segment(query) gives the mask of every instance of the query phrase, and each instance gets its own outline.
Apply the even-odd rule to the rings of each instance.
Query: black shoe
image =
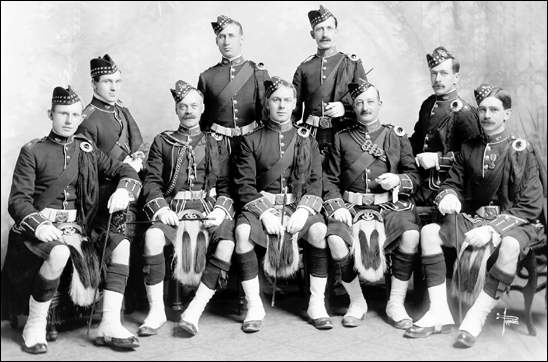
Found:
[[[316,328],[320,330],[328,330],[333,328],[333,324],[330,318],[328,317],[323,317],[314,319],[311,318],[309,319],[310,323]]]
[[[50,328],[46,333],[46,339],[48,342],[52,342],[57,340],[58,336],[58,332],[57,329],[53,328]]]
[[[120,338],[104,336],[100,336],[95,338],[95,344],[101,346],[106,346],[113,347],[113,349],[123,349],[125,350],[130,349],[134,349],[140,346],[138,338],[134,336],[129,337],[125,338]]]
[[[433,334],[447,334],[452,332],[455,326],[454,324],[448,324],[440,326],[422,327],[416,325],[412,325],[404,334],[404,337],[411,338],[424,338],[429,336]]]
[[[460,348],[468,348],[472,347],[475,343],[476,341],[476,337],[475,337],[470,333],[464,330],[460,330],[456,341],[454,345],[455,347]]]
[[[190,334],[188,335],[195,336],[198,332],[196,326],[193,324],[184,320],[179,320],[177,328],[179,329],[185,333]]]
[[[262,324],[262,320],[253,320],[249,321],[244,321],[242,325],[242,331],[246,333],[251,333],[258,332],[261,328]]]
[[[37,343],[32,346],[28,347],[24,342],[22,346],[23,351],[24,351],[31,354],[42,354],[47,352],[47,345],[44,343]]]

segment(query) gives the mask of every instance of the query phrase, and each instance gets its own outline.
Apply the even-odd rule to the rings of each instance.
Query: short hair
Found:
[[[511,97],[509,93],[503,89],[499,88],[495,88],[489,95],[489,97],[494,97],[500,100],[502,104],[504,109],[509,109],[513,106],[512,105]]]
[[[225,23],[228,24],[233,24],[237,25],[240,31],[240,35],[243,35],[243,28],[240,22],[236,21],[237,20],[230,19],[230,20]],[[224,28],[223,26],[223,29],[216,34],[216,38]]]
[[[452,69],[454,73],[459,73],[460,71],[460,63],[456,58],[452,58]]]

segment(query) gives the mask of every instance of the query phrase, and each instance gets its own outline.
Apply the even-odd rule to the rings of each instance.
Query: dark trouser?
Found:
[[[156,255],[148,256],[144,256],[144,264],[143,269],[144,277],[144,281],[146,285],[154,285],[159,283],[163,281],[165,276],[165,261],[163,252]]]
[[[404,253],[398,248],[392,253],[392,275],[396,278],[402,281],[408,281],[412,273],[413,265],[415,258],[416,254],[408,254]]]
[[[250,280],[258,276],[258,262],[256,254],[254,249],[246,253],[240,254],[236,254],[236,261],[239,267],[238,266],[239,277],[241,281]]]

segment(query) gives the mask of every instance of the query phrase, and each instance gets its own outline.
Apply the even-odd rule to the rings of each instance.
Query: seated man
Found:
[[[422,258],[430,300],[430,308],[422,318],[406,331],[405,336],[415,338],[428,336],[433,333],[441,333],[449,331],[454,323],[447,301],[445,279],[446,267],[441,245],[454,247],[458,250],[470,248],[484,248],[490,244],[499,251],[494,265],[480,277],[485,279],[483,288],[462,322],[456,345],[460,347],[471,347],[480,333],[488,314],[496,305],[499,297],[510,285],[515,275],[520,252],[526,248],[535,232],[531,223],[540,216],[542,209],[542,186],[540,181],[538,163],[531,144],[525,140],[511,137],[506,129],[506,123],[511,117],[511,97],[505,90],[484,84],[474,91],[479,110],[479,117],[484,134],[464,143],[447,178],[435,200],[441,214],[446,215],[441,224],[427,224],[421,231]]]
[[[82,279],[85,289],[78,302],[85,306],[93,303],[94,292],[100,278],[97,255],[91,255],[94,247],[84,248],[84,241],[88,242],[98,203],[98,180],[107,177],[119,180],[117,188],[108,201],[108,208],[110,213],[126,209],[131,198],[137,198],[141,185],[137,174],[131,166],[113,159],[101,151],[90,141],[82,136],[74,134],[82,119],[82,104],[78,95],[70,88],[56,87],[53,92],[52,105],[49,116],[52,122],[52,130],[47,137],[29,142],[21,150],[14,171],[12,187],[9,199],[9,212],[16,223],[10,233],[2,286],[2,295],[17,298],[16,307],[26,307],[22,298],[28,299],[29,315],[23,331],[23,350],[34,354],[47,352],[46,327],[48,312],[53,297],[59,285],[61,275],[70,257],[77,271],[88,271],[87,277]],[[97,333],[96,343],[123,348],[134,348],[139,346],[138,339],[123,327],[120,320],[120,311],[128,273],[129,243],[120,233],[110,233],[105,260],[107,269],[103,295],[103,317]],[[84,257],[78,261],[85,263],[94,258],[88,270],[74,259],[83,251]],[[71,290],[73,301],[78,290]],[[103,234],[96,242],[106,241]]]
[[[218,180],[226,176],[227,166],[220,164],[217,143],[213,136],[200,132],[199,119],[204,110],[202,93],[180,79],[171,91],[180,125],[176,131],[165,131],[156,136],[150,150],[146,168],[147,172],[144,184],[145,212],[154,223],[145,233],[144,264],[145,286],[151,309],[138,332],[140,336],[153,336],[166,321],[163,296],[164,292],[165,263],[163,249],[167,242],[174,244],[176,262],[172,275],[185,285],[199,285],[194,298],[180,318],[179,327],[193,335],[198,332],[198,321],[206,305],[217,289],[226,283],[234,246],[233,230],[234,226],[232,201],[226,188],[218,190],[218,196],[215,195],[215,186]],[[207,221],[188,221],[193,217],[202,218],[207,215]],[[209,254],[206,266],[206,254],[209,249]]]
[[[410,144],[402,128],[381,124],[378,115],[382,103],[377,87],[362,79],[359,83],[350,83],[348,88],[352,98],[357,124],[353,127],[342,131],[335,135],[333,152],[328,157],[327,167],[324,171],[324,205],[328,219],[327,239],[335,267],[350,298],[350,306],[342,321],[345,327],[357,327],[367,313],[367,304],[362,293],[359,278],[375,281],[382,277],[385,265],[383,248],[394,250],[390,296],[386,309],[390,322],[397,328],[406,329],[413,324],[405,309],[404,302],[415,256],[419,241],[419,228],[413,202],[410,197],[417,187],[419,178]],[[376,222],[375,230],[369,234],[367,223]]]
[[[254,248],[254,243],[267,248],[264,264],[266,273],[275,277],[287,277],[298,270],[298,258],[297,239],[304,238],[311,246],[310,298],[307,313],[315,327],[319,329],[331,329],[332,324],[324,305],[324,296],[327,279],[328,259],[325,240],[326,227],[319,212],[321,208],[321,163],[318,145],[305,129],[295,129],[291,122],[291,116],[296,104],[296,92],[292,84],[275,76],[271,81],[265,81],[265,125],[253,133],[242,138],[236,160],[235,183],[238,187],[236,192],[242,209],[237,221],[236,234],[236,255],[248,309],[242,328],[247,333],[259,331],[265,314],[260,295],[257,258]]]

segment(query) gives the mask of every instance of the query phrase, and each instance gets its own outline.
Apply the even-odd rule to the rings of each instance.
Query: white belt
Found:
[[[274,194],[263,191],[259,192],[270,202],[274,205],[283,205],[284,195],[286,194]],[[295,202],[295,199],[294,194],[288,192],[286,202],[285,204],[287,205],[291,204]]]
[[[357,205],[379,205],[388,202],[392,201],[392,197],[391,193],[387,192],[381,193],[358,193],[346,191],[343,194],[343,200],[350,203]]]
[[[195,200],[204,199],[206,196],[206,192],[203,190],[198,190],[196,191],[181,191],[177,192],[177,193],[173,199],[176,200]]]
[[[254,131],[259,125],[255,120],[253,122],[247,125],[240,127],[225,127],[213,122],[211,126],[211,130],[216,133],[230,137],[241,136],[246,135]]]
[[[39,214],[51,222],[72,222],[76,221],[77,213],[77,209],[69,209],[65,210],[61,209],[45,208]]]

